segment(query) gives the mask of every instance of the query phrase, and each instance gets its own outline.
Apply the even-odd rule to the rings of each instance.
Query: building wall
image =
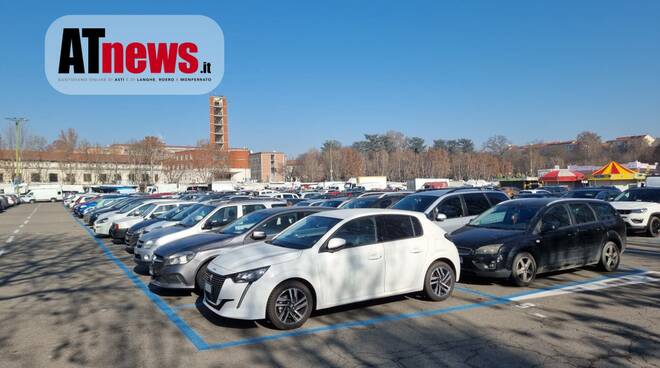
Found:
[[[226,96],[209,96],[210,130],[209,142],[218,146],[222,149],[229,149],[228,117]]]
[[[283,182],[285,179],[285,167],[286,157],[284,153],[272,151],[274,152],[259,152],[250,154],[249,160],[250,164],[250,170],[252,179],[262,183],[273,182]]]

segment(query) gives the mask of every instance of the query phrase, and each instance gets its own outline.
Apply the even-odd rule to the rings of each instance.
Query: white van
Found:
[[[36,187],[28,190],[28,192],[21,196],[21,201],[25,203],[33,203],[41,201],[51,201],[49,202],[62,201],[63,199],[62,192],[61,188],[49,187],[44,187],[42,188]]]

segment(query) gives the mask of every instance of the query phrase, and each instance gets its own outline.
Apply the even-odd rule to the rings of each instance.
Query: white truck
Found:
[[[212,191],[218,192],[233,191],[235,190],[234,184],[230,181],[216,181],[212,182],[211,187]]]
[[[27,203],[31,203],[48,201],[52,202],[59,201],[63,201],[62,189],[58,186],[49,186],[47,187],[30,187],[26,193],[20,197],[22,202]]]
[[[351,178],[345,183],[344,188],[347,189],[351,189],[359,187],[363,187],[366,191],[373,190],[383,190],[387,189],[387,176],[360,176],[356,178]]]
[[[422,189],[424,189],[424,185],[427,183],[443,183],[441,182],[447,183],[447,187],[450,179],[440,178],[414,178],[416,179],[408,180],[406,189],[412,191],[416,191]]]

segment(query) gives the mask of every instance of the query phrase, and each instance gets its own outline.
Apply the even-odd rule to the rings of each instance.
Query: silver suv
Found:
[[[455,188],[449,189],[423,191],[408,195],[389,208],[422,212],[444,230],[449,233],[465,225],[473,218],[495,205],[510,198],[502,192],[494,190],[484,190],[476,188]]]

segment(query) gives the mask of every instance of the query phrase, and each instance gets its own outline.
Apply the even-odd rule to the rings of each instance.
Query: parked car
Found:
[[[568,191],[568,187],[559,185],[555,185],[553,186],[543,186],[541,189],[545,190],[549,192],[554,196],[556,197],[560,197]]]
[[[156,218],[184,203],[192,203],[190,202],[183,202],[176,200],[164,200],[162,201],[154,202],[135,210],[133,215],[122,218],[114,221],[110,228],[109,233],[114,242],[119,244],[124,243],[125,237],[128,230],[132,226],[147,220]]]
[[[84,214],[83,220],[87,225],[92,226],[98,219],[102,215],[108,213],[117,212],[127,207],[131,204],[145,201],[148,199],[143,197],[138,197],[130,196],[121,199],[115,202],[110,205],[100,208],[96,208]]]
[[[347,198],[334,198],[332,199],[328,199],[316,201],[312,201],[309,205],[309,206],[314,207],[324,207],[337,208],[348,200]]]
[[[423,213],[432,221],[449,233],[461,227],[466,224],[472,219],[498,203],[505,201],[509,199],[507,195],[500,191],[468,188],[456,188],[454,189],[436,190],[419,192],[405,197],[390,208],[396,209],[414,211]]]
[[[625,222],[629,231],[640,232],[646,232],[649,236],[656,237],[660,237],[660,188],[656,187],[640,188],[628,189],[618,196],[614,201],[610,202],[620,215]]]
[[[515,197],[516,199],[533,198],[552,198],[556,197],[556,196],[550,193],[523,193],[521,194],[520,194]]]
[[[339,208],[345,209],[350,208],[386,208],[391,206],[412,192],[383,192],[372,195],[365,196],[363,195],[357,198],[348,200],[340,205]]]
[[[616,188],[600,188],[597,187],[593,188],[585,188],[575,189],[567,192],[562,196],[565,198],[577,198],[598,199],[606,201],[610,201],[614,200],[617,196],[621,194],[620,190]]]
[[[155,230],[141,236],[134,250],[134,260],[138,266],[148,266],[151,262],[154,251],[158,248],[174,241],[190,236],[214,230],[218,230],[237,219],[249,213],[259,210],[272,207],[277,204],[283,203],[275,200],[250,200],[239,202],[224,202],[217,205],[204,204],[191,213],[184,219],[175,225],[170,227]]]
[[[526,286],[533,282],[537,274],[594,264],[599,264],[604,271],[616,271],[626,246],[625,224],[610,204],[597,200],[545,198],[546,199],[519,199],[501,203],[485,212],[465,226],[451,234],[450,238],[458,248],[463,272],[481,277],[496,278],[508,278],[518,286]]]
[[[255,211],[240,218],[218,231],[213,231],[190,236],[170,243],[155,250],[150,268],[151,280],[151,285],[162,288],[179,289],[196,289],[201,295],[204,285],[207,265],[216,257],[229,248],[251,245],[259,241],[269,240],[294,223],[309,215],[325,210],[330,208],[313,208],[309,207],[287,208],[280,207]]]
[[[109,236],[111,227],[114,222],[126,217],[135,216],[140,216],[143,210],[146,210],[150,204],[165,200],[163,199],[144,199],[146,200],[133,202],[121,208],[121,210],[114,212],[103,213],[94,223],[93,227],[94,233],[98,236]]]
[[[153,229],[172,226],[183,219],[202,204],[194,202],[183,202],[183,203],[171,210],[157,217],[145,220],[134,225],[129,228],[126,233],[125,240],[126,245],[125,250],[130,253],[132,253],[141,235],[148,233]]]
[[[455,247],[445,236],[445,232],[419,213],[386,209],[351,209],[322,212],[308,216],[282,232],[271,241],[257,243],[248,247],[240,247],[224,252],[209,264],[204,289],[204,304],[212,311],[223,317],[250,320],[267,319],[277,329],[292,329],[302,326],[313,311],[355,302],[421,291],[431,300],[445,300],[450,296],[460,273],[459,258]]]

